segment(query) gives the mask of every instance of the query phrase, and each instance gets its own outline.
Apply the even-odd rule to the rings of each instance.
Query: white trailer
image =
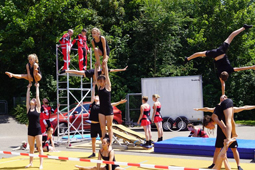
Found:
[[[201,122],[203,118],[203,111],[195,111],[194,108],[199,108],[203,107],[203,103],[202,80],[202,75],[196,75],[194,76],[190,76],[168,77],[146,78],[142,78],[141,83],[142,91],[142,95],[149,97],[148,103],[151,107],[153,106],[152,95],[155,94],[159,94],[160,96],[159,100],[161,103],[162,109],[161,107],[161,112],[163,119],[163,129],[166,130],[172,129],[174,127],[184,130],[187,128],[187,122]],[[152,114],[152,108],[151,109],[151,116]]]

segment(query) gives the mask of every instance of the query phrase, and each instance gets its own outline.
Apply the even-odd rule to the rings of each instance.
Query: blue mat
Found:
[[[70,138],[74,138],[79,139],[84,139],[85,138],[86,139],[90,139],[91,141],[91,137],[90,134],[84,134],[83,137],[84,138],[82,138],[82,135],[73,135],[75,136],[71,135],[70,134]],[[62,139],[68,139],[68,136],[63,136]],[[100,137],[97,137],[96,140],[100,140]]]
[[[213,156],[215,148],[215,138],[211,138],[181,137],[174,137],[176,138],[171,138],[154,144],[154,152],[157,153],[166,153],[181,154],[196,155],[209,156]],[[245,159],[252,159],[254,158],[255,150],[255,140],[251,140],[237,139],[238,145],[238,149],[240,156],[240,158]],[[229,149],[226,155],[230,158],[233,158],[233,154],[230,148]]]

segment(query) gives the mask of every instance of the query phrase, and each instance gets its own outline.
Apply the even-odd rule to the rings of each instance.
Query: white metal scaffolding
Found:
[[[74,138],[71,138],[71,133],[73,136],[77,134],[81,135],[81,138],[84,139],[83,135],[85,130],[83,126],[89,126],[89,124],[85,123],[84,120],[87,117],[84,117],[83,113],[85,113],[89,111],[83,106],[83,102],[85,98],[90,98],[89,94],[90,94],[92,87],[92,79],[91,77],[89,82],[84,82],[83,77],[83,76],[76,75],[67,73],[63,74],[58,74],[61,69],[60,67],[59,69],[59,52],[62,53],[61,50],[61,46],[60,44],[56,44],[56,69],[57,91],[57,104],[61,107],[65,106],[66,108],[64,113],[61,112],[61,109],[58,110],[57,123],[58,121],[57,125],[58,143],[66,143],[66,140],[63,140],[61,136],[66,135],[68,136],[67,141],[68,147],[70,144],[70,142],[74,141]],[[76,88],[70,87],[70,82],[72,79],[72,77],[78,77],[76,76],[80,77],[80,87],[74,87]],[[68,50],[64,50],[66,51],[67,70],[69,70],[69,66],[68,62],[75,68],[70,62],[71,58],[68,61]],[[88,56],[89,54],[90,64],[90,69],[92,69],[92,50],[90,50],[90,52],[86,55]],[[71,108],[70,107],[70,102],[71,98],[75,100],[76,106]],[[80,100],[78,100],[78,97],[74,95],[75,90],[76,91],[80,91]],[[67,119],[67,123],[60,122],[60,117],[66,119]],[[80,111],[76,112],[77,107],[81,107]],[[73,118],[73,115],[76,115],[76,118],[71,120],[70,118]],[[79,49],[75,49],[71,48],[71,50],[76,51]],[[82,118],[80,119],[80,123],[78,122],[78,118]],[[68,47],[68,44],[66,44],[66,47]],[[76,55],[73,57],[77,57],[77,53]],[[73,129],[72,131],[70,130]]]

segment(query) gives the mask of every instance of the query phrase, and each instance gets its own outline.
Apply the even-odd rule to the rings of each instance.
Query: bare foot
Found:
[[[34,166],[31,164],[32,163],[28,164],[25,168],[28,168]]]
[[[230,138],[230,140],[225,139],[224,141],[224,145],[227,145],[228,148],[235,140],[236,142],[236,138]]]
[[[12,77],[12,73],[8,72],[5,72],[5,74],[7,74],[11,79]]]
[[[232,137],[233,138],[237,138],[239,136],[237,134],[233,134]]]

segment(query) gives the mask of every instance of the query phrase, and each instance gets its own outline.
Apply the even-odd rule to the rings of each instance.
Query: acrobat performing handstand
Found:
[[[214,58],[215,65],[217,69],[217,75],[219,78],[221,83],[222,95],[225,94],[225,82],[228,78],[231,73],[234,72],[243,71],[241,70],[255,69],[255,65],[251,66],[235,68],[232,67],[230,63],[226,54],[230,44],[234,38],[236,36],[243,31],[247,29],[252,28],[252,25],[249,25],[245,24],[245,25],[237,30],[236,30],[230,34],[228,38],[224,41],[222,45],[216,49],[206,51],[198,52],[197,52],[190,56],[185,58],[185,63],[187,63],[189,61],[198,57],[210,57]]]

